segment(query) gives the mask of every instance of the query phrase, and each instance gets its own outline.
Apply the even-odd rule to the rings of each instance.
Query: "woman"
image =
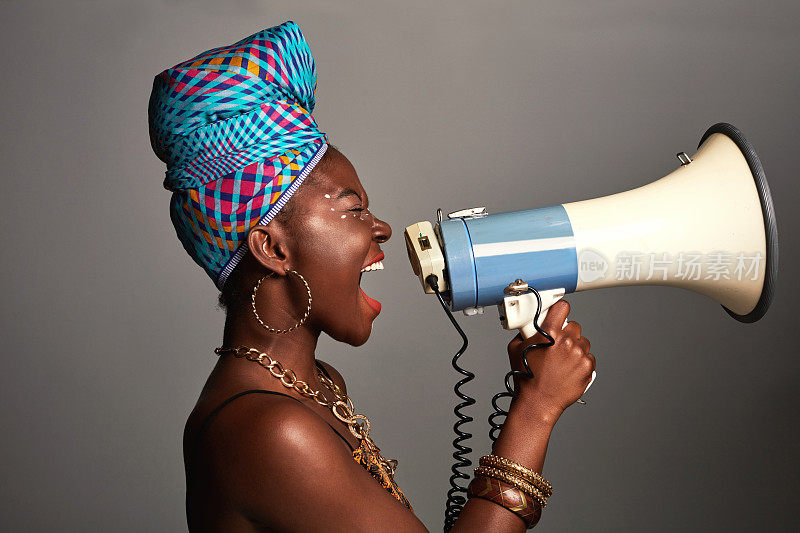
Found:
[[[393,478],[393,462],[383,457],[369,437],[369,422],[350,407],[344,380],[335,369],[314,357],[320,333],[357,347],[367,341],[381,305],[358,287],[363,272],[377,267],[384,256],[380,246],[392,236],[390,226],[370,213],[368,196],[348,159],[329,143],[312,118],[316,78],[313,59],[299,27],[289,21],[228,46],[212,49],[161,73],[155,80],[149,108],[151,140],[156,154],[168,164],[165,186],[172,191],[171,217],[183,246],[221,290],[220,301],[227,313],[220,356],[185,427],[184,448],[187,482],[187,517],[191,531],[426,531]],[[579,398],[596,364],[576,321],[561,329],[570,309],[565,301],[552,307],[543,327],[556,341],[553,346],[531,350],[527,356],[535,377],[517,381],[517,394],[498,440],[470,486],[470,497],[452,531],[521,531],[536,524],[550,487],[540,475],[551,430],[563,410]],[[517,336],[508,346],[512,369],[522,369],[522,347],[544,340],[538,336],[524,342]]]

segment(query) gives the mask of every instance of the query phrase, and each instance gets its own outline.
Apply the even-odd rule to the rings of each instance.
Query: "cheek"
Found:
[[[362,231],[357,221],[346,215],[342,220],[337,212],[330,215],[310,218],[307,227],[307,241],[310,245],[307,251],[311,260],[318,269],[324,270],[328,278],[341,280],[351,277],[357,276],[364,261],[370,245],[370,235],[366,232]]]

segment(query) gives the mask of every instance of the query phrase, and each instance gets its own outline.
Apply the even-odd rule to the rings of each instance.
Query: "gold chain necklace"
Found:
[[[384,468],[392,478],[397,467],[397,460],[387,459],[380,454],[380,450],[369,436],[371,425],[367,417],[362,414],[355,414],[353,403],[345,393],[317,367],[317,372],[320,380],[333,394],[335,401],[329,400],[321,391],[312,389],[305,381],[298,379],[294,371],[290,369],[285,369],[279,361],[274,360],[267,354],[245,346],[234,348],[219,347],[214,350],[217,355],[223,355],[228,354],[257,363],[268,371],[286,387],[294,390],[303,396],[313,399],[318,404],[329,408],[337,419],[346,424],[352,435],[358,439],[366,448],[374,453]]]

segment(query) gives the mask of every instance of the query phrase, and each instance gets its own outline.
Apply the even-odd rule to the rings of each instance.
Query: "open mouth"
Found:
[[[382,261],[385,257],[384,253],[382,252],[376,256],[366,265],[361,269],[361,273],[359,277],[359,285],[365,272],[372,272],[385,269],[384,268]],[[381,303],[377,300],[370,297],[359,287],[361,294],[367,303],[376,313],[380,313],[381,309]]]

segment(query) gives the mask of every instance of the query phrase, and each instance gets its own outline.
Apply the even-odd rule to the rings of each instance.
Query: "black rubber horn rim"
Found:
[[[766,256],[764,285],[759,299],[752,311],[744,315],[740,315],[723,306],[726,312],[738,321],[748,323],[756,322],[765,315],[773,300],[778,267],[778,240],[777,223],[772,199],[769,186],[760,160],[751,144],[735,126],[727,123],[717,123],[709,128],[702,137],[698,145],[698,149],[708,137],[716,133],[724,134],[733,141],[740,150],[748,165],[754,180],[757,189],[762,210],[766,241]]]

